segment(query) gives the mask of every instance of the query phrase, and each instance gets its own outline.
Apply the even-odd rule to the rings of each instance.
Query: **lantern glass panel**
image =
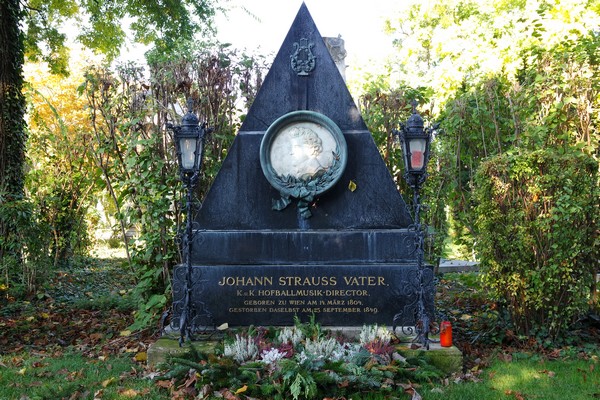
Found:
[[[197,138],[181,138],[180,141],[181,161],[181,165],[182,169],[186,170],[190,170],[194,169],[195,165],[196,157],[196,150]]]
[[[427,139],[423,138],[415,138],[410,140],[410,159],[411,169],[415,170],[419,170],[423,169],[425,162],[425,157],[426,145]]]

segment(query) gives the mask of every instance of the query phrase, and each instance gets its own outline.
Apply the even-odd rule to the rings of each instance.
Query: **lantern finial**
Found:
[[[418,104],[417,100],[415,99],[414,98],[411,102],[412,110],[412,114],[416,114],[417,113],[416,108]]]

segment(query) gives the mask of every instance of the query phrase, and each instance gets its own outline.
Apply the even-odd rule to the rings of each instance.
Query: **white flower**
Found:
[[[303,351],[296,355],[296,357],[298,364],[301,364],[305,362],[308,358],[308,357],[304,350],[301,350]]]
[[[275,363],[276,363],[286,355],[286,353],[282,352],[275,348],[271,348],[270,350],[264,350],[262,353],[261,357],[261,361],[269,365]]]
[[[330,357],[332,361],[338,361],[342,360],[347,362],[352,360],[353,356],[361,349],[361,345],[348,343],[344,343],[337,348],[337,349],[333,351]]]
[[[258,355],[258,348],[253,337],[243,337],[236,335],[235,341],[231,344],[226,344],[224,347],[224,355],[231,357],[239,363],[256,358]]]
[[[294,346],[298,345],[304,338],[304,336],[301,330],[294,326],[295,327],[285,327],[279,332],[278,339],[281,343],[290,343]]]
[[[364,346],[368,343],[375,341],[377,338],[382,343],[386,345],[389,344],[392,338],[392,334],[386,326],[379,327],[377,324],[369,326],[364,325],[360,333],[359,338],[360,344]]]
[[[324,359],[325,358],[329,358],[334,351],[339,351],[341,345],[336,339],[332,338],[326,339],[322,338],[314,341],[307,339],[304,347],[306,352],[311,354],[318,358]]]

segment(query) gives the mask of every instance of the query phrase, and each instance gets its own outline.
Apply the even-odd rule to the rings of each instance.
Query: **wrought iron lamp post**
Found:
[[[193,326],[191,322],[194,318],[191,300],[193,284],[192,275],[191,247],[193,236],[193,224],[192,207],[194,190],[198,183],[202,165],[204,138],[206,131],[206,124],[200,125],[198,117],[192,111],[192,99],[187,101],[188,111],[182,118],[181,125],[175,126],[168,124],[167,128],[174,132],[174,138],[179,166],[180,177],[186,190],[186,225],[182,240],[183,255],[185,262],[185,285],[184,300],[179,322],[180,336],[180,346],[186,338],[190,338],[193,331]]]
[[[420,217],[421,206],[420,199],[420,190],[427,177],[427,164],[429,160],[431,139],[433,128],[424,128],[423,120],[416,110],[416,103],[414,100],[412,113],[405,124],[401,124],[400,130],[394,130],[393,134],[399,137],[402,149],[405,168],[404,178],[413,190],[414,222],[415,238],[415,247],[417,258],[417,293],[416,324],[415,328],[417,335],[414,341],[419,341],[427,350],[431,341],[429,338],[431,318],[428,314],[425,304],[425,287],[424,276],[425,272],[424,257],[424,228],[421,224]]]

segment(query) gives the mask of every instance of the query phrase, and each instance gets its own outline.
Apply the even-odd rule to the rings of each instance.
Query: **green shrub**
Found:
[[[9,200],[5,192],[0,192],[0,225],[6,230],[0,237],[0,288],[2,295],[8,297],[23,298],[27,295],[34,293],[39,284],[45,280],[53,265],[49,256],[51,243],[49,227],[45,224],[39,222],[39,211],[31,201],[20,199]]]
[[[560,155],[556,150],[540,150],[518,155],[505,155],[494,157],[483,163],[476,177],[478,248],[485,281],[497,298],[507,306],[518,334],[537,334],[555,339],[576,317],[586,311],[593,300],[599,246],[597,225],[599,213],[598,162],[575,148],[570,150]]]

